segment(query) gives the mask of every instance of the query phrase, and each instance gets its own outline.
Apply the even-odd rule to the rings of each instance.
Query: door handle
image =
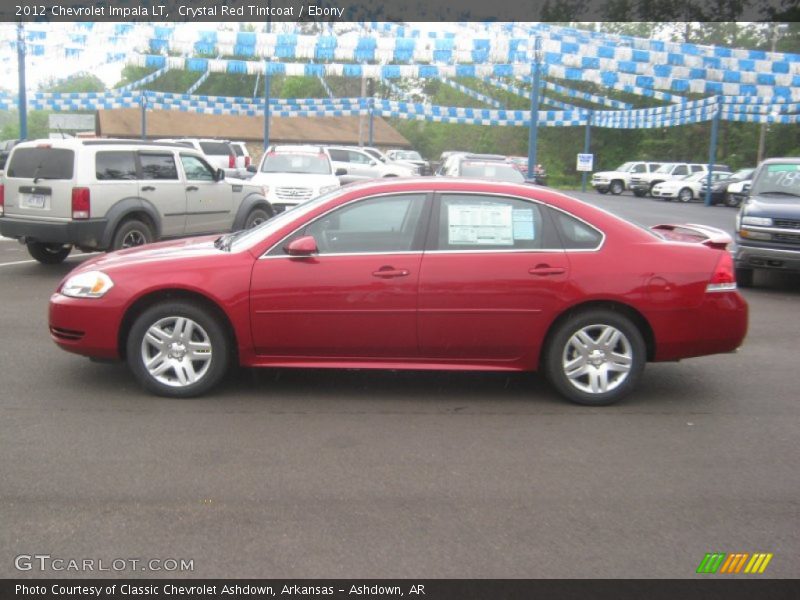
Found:
[[[383,278],[389,278],[404,277],[409,275],[411,273],[405,269],[395,269],[392,267],[384,267],[372,273],[373,277]]]
[[[199,188],[196,186],[188,186],[186,189],[186,191],[198,191]]]
[[[541,276],[556,275],[564,274],[566,271],[566,269],[562,267],[551,267],[546,264],[540,264],[533,268],[529,269],[529,274]]]
[[[144,186],[140,189],[142,189],[142,191],[155,191],[156,188],[153,186]]]

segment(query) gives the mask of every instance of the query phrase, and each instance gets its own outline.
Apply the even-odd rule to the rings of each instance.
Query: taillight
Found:
[[[234,154],[230,154],[229,157],[229,168],[235,168],[235,164],[236,158]]]
[[[0,216],[4,216],[4,187],[1,183],[0,186]]]
[[[732,257],[730,253],[726,251],[721,253],[720,258],[712,275],[711,279],[707,285],[706,292],[712,292],[729,291],[736,290],[737,286],[734,273],[734,266]]]
[[[90,188],[79,187],[79,188],[72,188],[72,219],[89,219],[91,206],[90,197]]]

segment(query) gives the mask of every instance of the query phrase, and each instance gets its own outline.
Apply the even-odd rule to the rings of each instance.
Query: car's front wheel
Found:
[[[608,188],[604,187],[600,187],[596,188],[596,191],[601,194],[607,194],[609,190]]]
[[[754,270],[749,268],[735,268],[735,274],[736,282],[739,287],[745,288],[749,288],[753,286],[754,278]]]
[[[266,221],[270,219],[272,215],[264,208],[254,208],[248,215],[245,221],[244,226],[245,229],[249,229],[257,226]]]
[[[687,203],[693,201],[693,191],[689,188],[684,188],[679,191],[678,195],[678,199],[682,202]]]
[[[636,197],[644,197],[646,194],[647,193],[643,190],[638,189],[634,189],[633,192]]]
[[[624,186],[623,181],[615,180],[611,182],[609,190],[614,195],[620,195],[624,190]]]
[[[209,310],[197,303],[176,300],[161,302],[147,309],[135,320],[128,337],[126,347],[128,363],[135,376],[145,388],[159,395],[173,397],[191,397],[205,393],[219,382],[227,371],[231,344],[218,318]]]
[[[72,247],[68,245],[58,244],[53,244],[38,242],[28,242],[26,245],[29,253],[34,259],[43,264],[48,265],[60,264],[67,258],[71,251]]]
[[[597,309],[578,313],[560,324],[551,337],[544,356],[546,373],[553,386],[566,398],[578,404],[597,406],[612,404],[626,395],[634,388],[642,373],[646,359],[646,347],[642,336],[637,327],[626,317],[613,311]]]

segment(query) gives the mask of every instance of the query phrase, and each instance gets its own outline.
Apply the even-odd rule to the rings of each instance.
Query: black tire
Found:
[[[646,348],[641,332],[627,317],[611,310],[593,309],[577,313],[561,323],[549,338],[548,344],[544,351],[544,366],[547,377],[559,393],[574,403],[591,406],[603,406],[615,403],[633,390],[641,376],[646,360]],[[592,341],[597,342],[601,340],[600,332],[613,330],[620,334],[613,348],[592,348],[593,353],[598,353],[596,357],[597,364],[581,365],[587,369],[586,381],[581,380],[585,375],[575,373],[572,380],[567,376],[565,363],[572,354],[574,360],[580,360],[580,356],[574,354],[573,336],[582,331],[586,333]],[[628,369],[626,373],[613,369],[611,379],[605,383],[613,387],[605,392],[586,391],[580,387],[592,387],[590,373],[603,373],[602,367],[606,367],[609,363],[602,357],[614,351],[620,356],[628,354]]]
[[[54,265],[62,263],[70,253],[72,249],[70,245],[56,244],[51,244],[39,242],[28,242],[26,245],[29,253],[34,259],[43,264],[48,265]]]
[[[638,189],[634,189],[633,192],[636,197],[644,197],[646,194],[646,192],[642,190]]]
[[[682,188],[678,193],[677,197],[681,202],[688,203],[692,201],[694,197],[691,188]]]
[[[740,197],[730,193],[726,193],[725,198],[725,205],[729,207],[735,208],[739,206],[741,202]]]
[[[611,194],[616,195],[621,195],[624,190],[624,183],[619,180],[615,180],[611,182],[609,190]]]
[[[153,242],[155,237],[151,228],[148,224],[136,219],[128,219],[119,225],[114,235],[111,250],[117,250],[139,246]]]
[[[273,215],[267,208],[259,207],[250,211],[245,220],[244,229],[250,229],[270,219]]]
[[[143,387],[160,396],[183,398],[201,395],[217,385],[227,372],[230,359],[231,342],[218,317],[201,305],[190,301],[172,300],[159,303],[149,308],[136,318],[126,341],[127,361],[134,375]],[[159,350],[151,341],[145,346],[145,334],[160,323],[164,324],[158,328],[173,337],[164,338],[164,348]],[[207,343],[209,358],[200,358],[196,361],[185,360],[189,342],[197,344]],[[165,366],[164,373],[153,375],[145,364],[145,357],[158,360],[158,356],[165,357],[152,367]],[[191,320],[194,324],[190,331],[176,332],[177,319]],[[197,378],[193,383],[187,376],[190,370]],[[169,325],[171,321],[175,323],[170,331]],[[186,334],[183,338],[180,333]]]
[[[753,286],[754,276],[754,270],[747,268],[735,268],[735,275],[737,286],[744,288],[749,288]]]
[[[597,192],[601,194],[607,194],[609,190],[608,188],[596,188]]]

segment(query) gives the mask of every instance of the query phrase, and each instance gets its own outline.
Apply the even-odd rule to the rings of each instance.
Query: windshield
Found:
[[[616,170],[616,171],[623,172],[627,172],[631,170],[636,163],[632,162],[626,162],[619,166]]]
[[[337,188],[337,189],[305,202],[289,210],[285,211],[255,227],[237,232],[232,244],[232,251],[237,251],[248,247],[262,240],[292,221],[312,211],[319,205],[344,192],[349,192],[351,188]]]
[[[278,153],[270,153],[266,157],[262,164],[261,172],[266,173],[294,173],[317,174],[327,175],[331,174],[331,166],[329,161],[325,155],[321,154],[300,154]]]
[[[800,196],[800,164],[794,163],[775,163],[773,164],[768,164],[761,169],[752,186],[751,195],[770,194],[775,194],[795,196]]]
[[[524,183],[525,179],[519,171],[510,165],[501,163],[465,163],[461,164],[460,174],[465,177],[471,177],[491,179],[516,183]]]
[[[421,156],[418,152],[414,151],[401,151],[396,154],[397,159],[404,160],[422,160]]]
[[[750,177],[755,169],[747,168],[745,169],[741,169],[732,174],[730,178],[734,178],[744,180]]]

